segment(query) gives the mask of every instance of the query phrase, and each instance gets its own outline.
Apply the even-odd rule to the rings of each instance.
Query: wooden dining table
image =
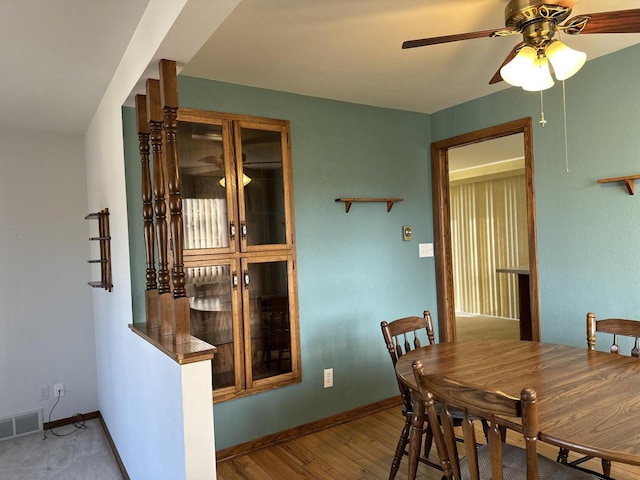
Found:
[[[419,360],[426,371],[441,374],[449,378],[503,392],[518,399],[523,387],[533,388],[537,393],[539,418],[539,440],[569,450],[627,464],[640,465],[640,359],[564,345],[517,340],[471,340],[456,342],[447,342],[416,349],[402,356],[396,364],[396,372],[402,382],[411,388],[414,398],[414,411],[409,447],[409,480],[415,479],[420,452],[424,413],[412,367],[413,362]],[[516,421],[505,419],[508,427],[517,431],[521,428]]]

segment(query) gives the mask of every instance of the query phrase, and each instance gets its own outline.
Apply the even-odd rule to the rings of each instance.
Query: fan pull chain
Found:
[[[543,92],[544,91],[540,90],[541,110],[541,117],[539,122],[540,126],[544,128],[547,122],[544,116],[544,107],[543,96]]]
[[[564,127],[565,159],[565,167],[567,174],[569,171],[568,143],[567,126],[566,97],[565,82],[566,81],[562,80],[563,102]]]

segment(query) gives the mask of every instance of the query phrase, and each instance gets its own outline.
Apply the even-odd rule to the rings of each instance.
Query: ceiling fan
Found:
[[[564,80],[577,72],[583,65],[586,60],[586,54],[572,50],[554,37],[558,31],[571,35],[605,33],[640,33],[640,9],[613,11],[579,15],[567,19],[578,0],[510,0],[505,9],[505,28],[472,32],[405,41],[401,47],[405,49],[485,37],[498,37],[522,34],[523,40],[513,48],[489,83],[493,84],[504,80],[513,85],[521,87],[526,90],[541,91],[554,85],[549,68],[550,63],[558,80]]]

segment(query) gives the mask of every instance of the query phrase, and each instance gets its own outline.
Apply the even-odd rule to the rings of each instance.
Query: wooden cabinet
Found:
[[[179,109],[177,137],[184,223],[184,259],[187,295],[190,302],[192,335],[218,347],[213,363],[213,394],[215,403],[300,381],[301,375],[298,322],[296,266],[295,253],[289,123],[285,121],[188,109]]]

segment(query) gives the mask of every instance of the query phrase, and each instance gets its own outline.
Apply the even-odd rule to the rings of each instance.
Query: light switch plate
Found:
[[[419,257],[432,257],[434,256],[433,243],[420,243],[419,246]]]
[[[402,227],[402,231],[403,241],[408,241],[412,240],[412,227],[407,225],[406,225]]]
[[[333,387],[333,368],[326,368],[328,369],[324,369],[324,388],[328,388]]]

